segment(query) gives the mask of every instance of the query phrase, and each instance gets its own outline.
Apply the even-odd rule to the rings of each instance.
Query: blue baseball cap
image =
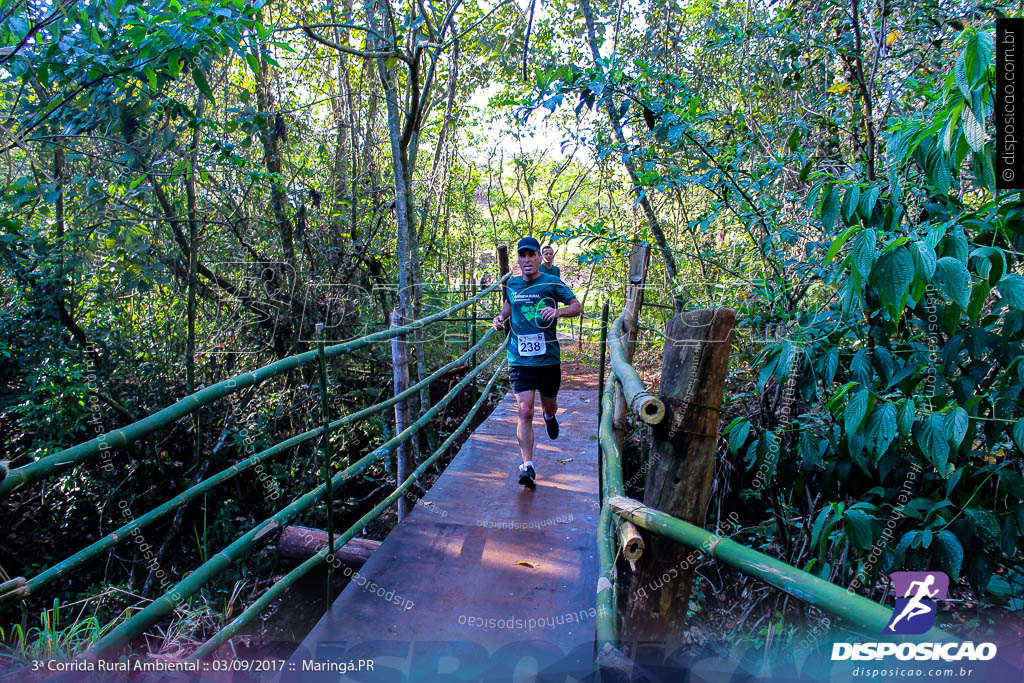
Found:
[[[539,253],[540,250],[540,244],[537,239],[530,237],[524,237],[518,242],[517,251],[524,249],[529,249]]]

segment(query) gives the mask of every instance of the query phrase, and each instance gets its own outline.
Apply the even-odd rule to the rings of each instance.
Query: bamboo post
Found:
[[[499,278],[503,277],[509,270],[508,250],[507,246],[503,245],[497,248],[497,255],[499,267]],[[500,287],[501,295],[501,301],[499,305],[499,311],[507,297],[506,290],[506,283],[503,282]]]
[[[325,487],[325,497],[327,512],[327,520],[328,548],[330,553],[334,553],[333,494],[331,470],[331,457],[329,440],[330,430],[330,418],[327,385],[328,379],[323,331],[324,327],[323,323],[317,323],[316,327],[319,373],[321,416],[321,444],[323,476]],[[327,604],[331,605],[333,601],[334,568],[332,564],[328,568],[327,591]]]
[[[478,331],[476,309],[476,303],[474,300],[470,314],[470,349],[476,346]],[[477,396],[476,381],[474,380],[470,388],[470,394],[471,400],[475,401]],[[474,297],[477,291],[477,282],[473,280],[471,286],[471,292]],[[477,360],[476,352],[474,353],[470,364],[475,367]]]
[[[632,413],[637,416],[644,422],[651,425],[659,424],[666,416],[665,406],[661,399],[651,394],[635,369],[627,359],[622,331],[623,315],[614,320],[610,326],[607,340],[610,362],[620,390],[618,394]]]
[[[639,329],[638,321],[643,301],[644,286],[646,279],[651,249],[645,245],[639,245],[632,252],[630,258],[626,296],[623,314],[623,329],[625,336],[623,343],[626,363],[632,363]],[[621,386],[617,385],[613,422],[616,446],[621,454],[626,425],[627,406]]]
[[[396,395],[406,390],[409,384],[409,360],[406,336],[402,334],[391,339],[392,349],[392,356],[395,360],[393,368],[393,376],[394,394]],[[411,449],[409,441],[403,441],[396,451],[396,474],[398,482],[404,481],[411,469]],[[396,434],[400,434],[409,426],[409,417],[408,402],[404,400],[394,404]],[[400,497],[397,502],[398,522],[402,521],[408,512],[408,500],[404,497]],[[393,328],[402,326],[403,322],[399,311],[393,311],[391,318],[391,324]]]
[[[671,319],[667,325],[660,394],[668,413],[664,421],[652,427],[654,439],[648,466],[644,505],[700,527],[704,522],[713,476],[721,407],[735,312],[726,308],[684,312]],[[684,629],[696,560],[692,550],[658,537],[651,537],[635,574],[624,616],[624,634],[627,642],[662,641],[670,650],[684,644]],[[665,584],[659,578],[666,573],[675,578]]]
[[[504,245],[498,247],[497,254],[499,269],[499,278],[503,278],[509,271],[508,248]],[[507,298],[507,281],[502,281],[500,288],[500,299],[498,307],[499,315]],[[511,319],[505,321],[505,327],[506,333],[510,330],[511,324]]]
[[[634,572],[636,569],[636,563],[642,556],[645,546],[645,544],[638,530],[633,523],[623,520],[618,529],[619,544],[623,552],[623,556],[630,564]]]

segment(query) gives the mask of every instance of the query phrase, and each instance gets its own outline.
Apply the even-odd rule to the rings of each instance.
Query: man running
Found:
[[[530,236],[520,240],[517,246],[518,260],[522,275],[508,279],[506,299],[501,312],[492,322],[497,331],[505,329],[506,322],[511,321],[511,331],[507,339],[509,374],[518,403],[518,418],[517,435],[523,462],[519,467],[519,484],[534,489],[536,474],[533,463],[534,443],[533,423],[535,392],[539,392],[548,436],[554,440],[558,435],[556,396],[561,382],[560,350],[556,332],[556,319],[581,315],[584,309],[572,292],[558,277],[541,273],[539,269],[541,259],[539,242]],[[557,308],[557,303],[568,304],[562,308]]]
[[[553,264],[554,254],[554,248],[550,245],[546,245],[541,249],[542,258],[542,262],[540,266],[540,273],[545,274],[552,275],[560,278],[560,269]]]

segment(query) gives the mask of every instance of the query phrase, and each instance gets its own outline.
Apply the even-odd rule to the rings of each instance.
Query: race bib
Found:
[[[517,340],[518,354],[523,357],[540,356],[546,354],[546,346],[545,335],[542,333],[524,334],[517,335]]]

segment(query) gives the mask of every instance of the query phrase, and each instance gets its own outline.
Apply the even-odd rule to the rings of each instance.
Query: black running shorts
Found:
[[[544,366],[509,366],[509,376],[515,393],[533,390],[538,390],[541,396],[551,398],[555,397],[559,391],[561,380],[561,372],[560,365],[546,365]]]

